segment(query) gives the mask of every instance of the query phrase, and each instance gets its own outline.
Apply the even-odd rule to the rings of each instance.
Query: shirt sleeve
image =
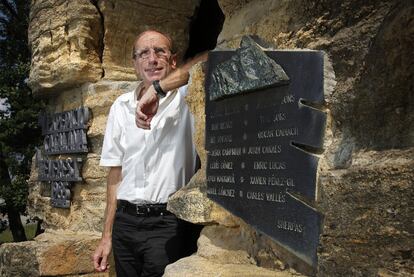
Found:
[[[116,111],[116,102],[111,107],[108,117],[101,155],[100,166],[105,166],[109,167],[116,166],[122,166],[122,159],[124,154],[124,150],[120,143],[121,133],[122,135],[122,129],[118,117],[120,116]]]
[[[185,85],[184,85],[179,88],[178,87],[178,92],[180,93],[182,97],[185,97],[187,95],[188,89],[188,84],[187,84]]]

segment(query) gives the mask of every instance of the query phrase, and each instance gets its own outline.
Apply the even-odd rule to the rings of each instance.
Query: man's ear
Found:
[[[171,59],[171,67],[174,71],[177,67],[177,54],[173,54],[170,59]]]

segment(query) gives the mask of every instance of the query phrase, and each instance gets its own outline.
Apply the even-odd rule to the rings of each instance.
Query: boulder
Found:
[[[1,264],[0,271],[0,275],[6,277],[27,276],[61,276],[66,275],[81,276],[109,276],[108,273],[102,274],[95,274],[91,260],[91,256],[100,238],[97,234],[91,233],[76,233],[63,231],[57,232],[46,232],[36,237],[35,241],[30,241],[18,243],[6,243],[0,246],[0,258]]]

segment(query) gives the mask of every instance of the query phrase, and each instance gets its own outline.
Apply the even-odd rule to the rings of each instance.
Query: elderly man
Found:
[[[135,70],[142,80],[136,90],[124,94],[117,98],[110,110],[107,123],[100,164],[109,168],[107,183],[107,203],[102,238],[93,256],[94,267],[98,271],[105,271],[108,266],[108,257],[113,247],[117,276],[162,276],[166,265],[182,257],[181,245],[183,240],[181,222],[175,215],[166,210],[167,198],[188,182],[194,173],[196,164],[196,153],[192,140],[193,122],[184,99],[187,87],[180,87],[187,83],[191,66],[197,62],[205,59],[205,55],[199,56],[177,69],[177,59],[172,40],[169,36],[158,31],[150,30],[142,33],[135,40],[133,54],[133,62]]]

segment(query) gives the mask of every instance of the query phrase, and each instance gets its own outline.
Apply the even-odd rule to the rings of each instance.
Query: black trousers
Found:
[[[117,277],[135,277],[139,276],[144,277],[149,277],[162,276],[165,268],[168,264],[174,262],[185,255],[183,247],[183,221],[179,220],[176,216],[172,214],[156,216],[150,216],[144,217],[128,214],[118,208],[115,217],[112,234],[112,243]]]

